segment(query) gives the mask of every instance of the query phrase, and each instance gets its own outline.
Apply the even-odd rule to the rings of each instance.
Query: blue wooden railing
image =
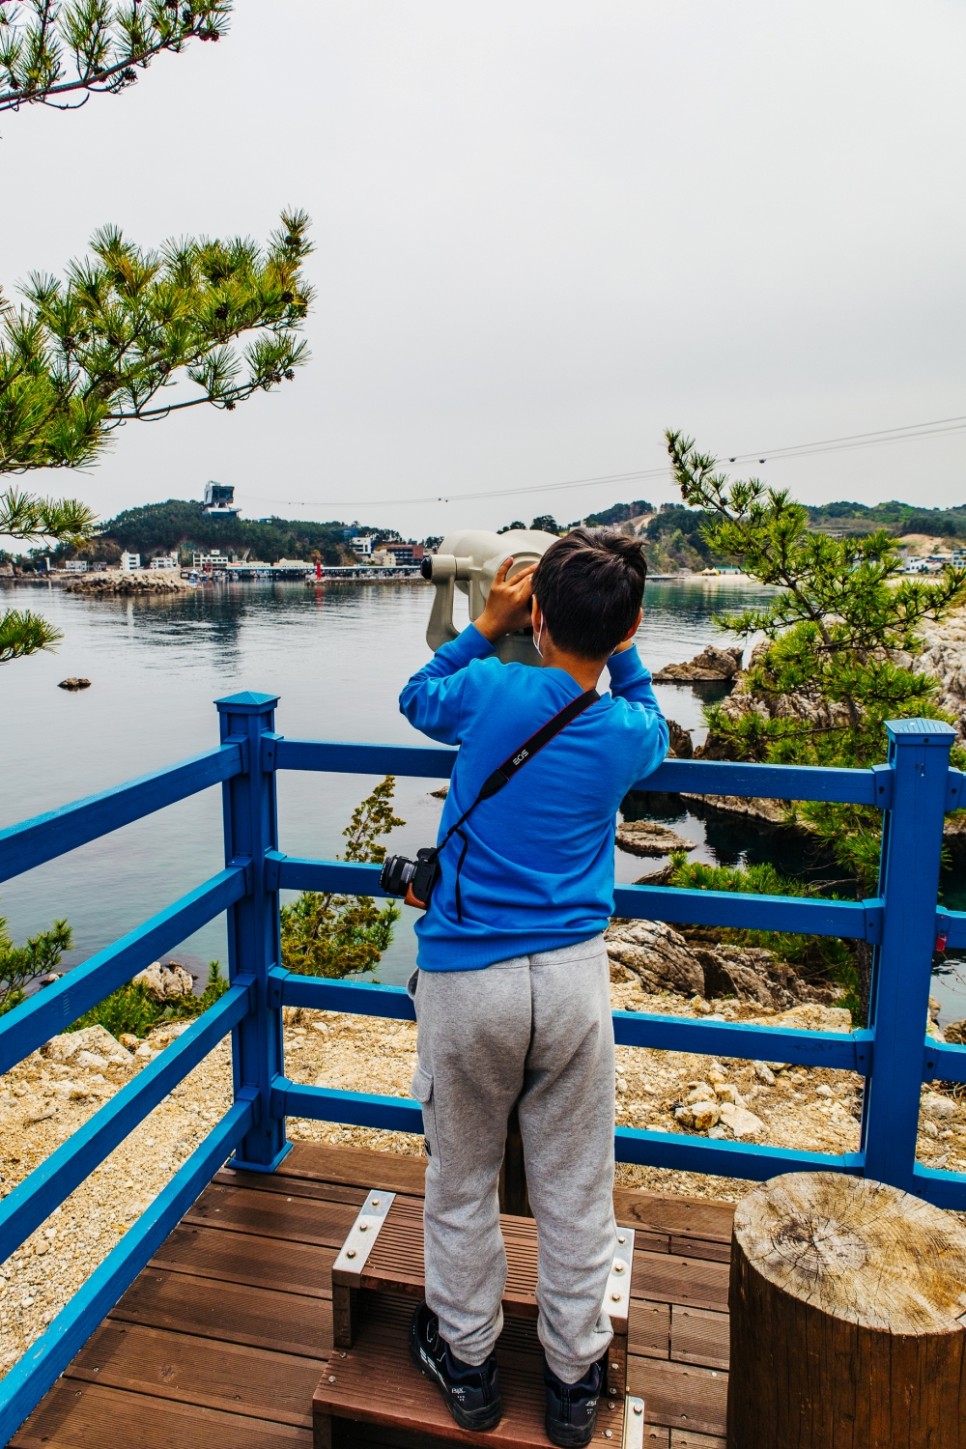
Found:
[[[0,832],[0,882],[213,785],[222,785],[226,868],[0,1020],[1,1074],[223,910],[228,915],[229,985],[224,995],[0,1203],[0,1262],[15,1250],[226,1034],[233,1035],[234,1100],[227,1113],[62,1312],[0,1383],[0,1444],[5,1442],[127,1287],[227,1157],[248,1170],[272,1172],[288,1150],[287,1115],[422,1133],[419,1107],[410,1100],[307,1086],[284,1076],[282,1007],[295,1005],[391,1018],[412,1018],[411,1002],[402,988],[296,976],[280,966],[279,890],[308,889],[379,895],[378,867],[286,856],[277,846],[276,773],[285,770],[448,777],[456,754],[445,749],[288,740],[274,732],[275,697],[241,693],[219,701],[220,745],[199,756]],[[924,1080],[966,1081],[966,1048],[937,1043],[926,1036],[932,953],[938,935],[952,948],[966,946],[966,913],[940,908],[937,897],[944,814],[966,804],[966,775],[948,766],[954,731],[935,720],[907,720],[888,725],[888,763],[868,769],[832,769],[669,761],[639,786],[643,790],[849,803],[879,808],[884,826],[878,894],[859,903],[627,885],[616,891],[616,914],[664,921],[828,935],[871,943],[873,964],[869,1025],[848,1033],[824,1033],[615,1012],[618,1044],[851,1070],[865,1079],[859,1150],[836,1155],[619,1127],[615,1145],[620,1161],[759,1180],[790,1170],[821,1169],[867,1174],[950,1208],[966,1209],[966,1174],[927,1169],[915,1161],[920,1092]]]

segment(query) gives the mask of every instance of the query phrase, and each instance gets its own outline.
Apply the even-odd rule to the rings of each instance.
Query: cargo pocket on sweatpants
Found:
[[[412,1080],[411,1089],[414,1097],[421,1106],[424,1126],[424,1142],[427,1154],[433,1160],[437,1160],[437,1148],[438,1140],[436,1126],[436,1117],[432,1075],[418,1065]]]

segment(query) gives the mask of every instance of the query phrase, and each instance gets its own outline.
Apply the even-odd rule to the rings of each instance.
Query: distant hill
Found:
[[[893,500],[869,506],[853,502],[840,502],[808,507],[809,517],[813,527],[820,531],[844,534],[860,534],[882,529],[898,537],[908,534],[924,534],[931,537],[953,539],[966,538],[966,504],[946,509],[920,507]]]
[[[726,565],[733,561],[710,550],[703,535],[704,512],[681,504],[663,504],[658,511],[643,499],[625,503],[616,503],[581,520],[588,525],[617,527],[644,536],[649,567],[654,573],[670,573]],[[882,529],[897,537],[912,535],[951,542],[966,538],[966,504],[946,509],[928,509],[893,500],[871,506],[848,501],[806,507],[812,529],[841,536],[860,535]],[[541,516],[530,526],[563,531],[551,516]],[[509,526],[525,527],[521,521]]]
[[[162,503],[145,505],[123,511],[100,527],[97,539],[82,554],[109,558],[123,551],[140,553],[145,559],[155,554],[219,549],[270,563],[286,558],[309,559],[317,552],[325,563],[337,564],[352,556],[346,540],[357,532],[396,538],[393,532],[355,523],[296,521],[273,517],[263,521],[250,521],[239,517],[207,514],[199,501],[172,499]],[[71,550],[59,551],[69,557]]]

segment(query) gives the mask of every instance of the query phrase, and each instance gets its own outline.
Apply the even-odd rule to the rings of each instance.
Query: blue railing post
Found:
[[[266,887],[266,851],[277,849],[277,808],[275,774],[265,761],[265,735],[273,735],[276,697],[246,692],[217,700],[222,743],[242,744],[243,772],[223,784],[223,803],[226,862],[245,865],[250,877],[248,892],[228,912],[229,981],[247,980],[252,983],[254,1008],[233,1031],[233,1073],[235,1101],[242,1096],[255,1097],[255,1125],[240,1143],[233,1164],[254,1171],[272,1172],[290,1149],[283,1117],[272,1118],[272,1089],[284,1074],[281,1001],[270,989],[270,968],[281,963],[278,891]]]
[[[884,816],[879,892],[884,904],[882,938],[874,953],[868,1022],[874,1033],[872,1073],[867,1081],[863,1105],[862,1142],[867,1176],[912,1192],[933,952],[936,933],[936,907],[950,751],[956,734],[947,724],[935,720],[912,719],[888,723],[889,761],[893,771],[892,803]]]

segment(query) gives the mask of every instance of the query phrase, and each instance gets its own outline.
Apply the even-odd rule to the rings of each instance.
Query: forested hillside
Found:
[[[326,563],[337,564],[345,558],[348,537],[358,531],[380,535],[380,529],[338,521],[314,522],[273,517],[262,521],[206,514],[198,501],[172,499],[165,502],[128,509],[102,525],[94,542],[80,554],[112,561],[124,550],[139,553],[144,560],[157,553],[222,550],[273,564],[283,557],[310,560],[317,552]]]
[[[916,533],[951,539],[966,538],[966,503],[947,509],[917,507],[895,500],[870,506],[854,502],[839,502],[807,507],[812,526],[823,531],[840,531],[848,533],[864,533],[880,528],[896,536]]]

